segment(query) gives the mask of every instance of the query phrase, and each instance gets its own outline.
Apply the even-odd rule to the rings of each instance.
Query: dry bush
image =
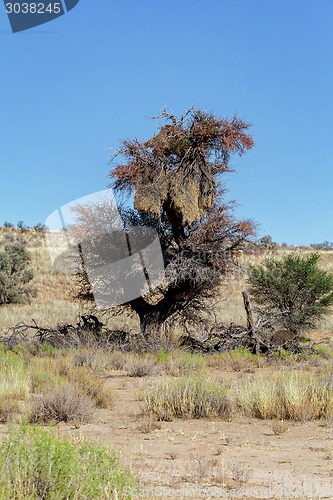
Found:
[[[143,422],[136,428],[143,433],[148,433],[161,429],[161,426],[155,418],[151,415],[148,415],[144,417]]]
[[[276,422],[272,425],[272,427],[274,434],[280,436],[289,429],[289,427],[287,423],[285,421],[281,420]]]
[[[237,463],[233,463],[228,467],[231,474],[231,478],[235,481],[238,486],[240,486],[248,482],[251,476],[253,471],[251,469],[245,468],[243,464]]]
[[[130,377],[142,377],[152,375],[154,372],[155,364],[155,360],[149,355],[143,355],[130,354],[128,357],[126,367],[125,369],[127,370]]]
[[[67,378],[71,383],[74,386],[81,392],[92,399],[94,401],[97,408],[110,408],[114,406],[114,400],[113,393],[110,388],[107,388],[102,380],[93,374],[86,369],[82,367],[77,367],[71,369],[67,374]]]
[[[266,358],[261,355],[254,355],[248,350],[244,348],[240,348],[229,351],[211,355],[207,357],[207,363],[209,367],[214,368],[218,368],[222,370],[229,370],[233,371],[242,372],[253,373],[256,369],[266,365]]]
[[[177,377],[184,375],[193,376],[202,374],[206,371],[207,363],[206,358],[200,354],[193,354],[181,352],[177,351],[170,356],[163,360],[161,364],[165,373],[169,375]]]
[[[292,372],[285,372],[283,373],[271,374],[264,376],[256,377],[237,388],[236,401],[238,408],[242,410],[245,414],[259,418],[268,419],[284,419],[298,421],[304,421],[313,420],[321,418],[329,418],[333,416],[333,379],[331,374],[326,375],[309,372],[304,373]]]
[[[80,366],[85,367],[95,373],[102,374],[106,373],[113,368],[113,358],[115,353],[104,349],[94,348],[83,348],[78,350],[74,351],[73,356],[73,364],[76,366]]]
[[[14,400],[10,398],[4,397],[0,397],[0,423],[6,423],[8,422],[21,413],[20,407],[17,401]]]
[[[222,462],[216,458],[209,459],[201,455],[191,456],[185,469],[190,472],[182,479],[187,482],[193,482],[197,484],[221,485],[225,485],[225,474],[224,467]]]
[[[207,379],[197,377],[189,378],[184,377],[177,380],[164,380],[152,389],[145,392],[144,396],[145,412],[154,416],[159,420],[168,420],[172,417],[187,418],[199,418],[220,417],[230,419],[232,411],[231,403],[228,397],[228,391],[226,387],[221,384],[217,384]]]
[[[110,353],[108,357],[109,361],[109,365],[111,369],[118,370],[124,370],[126,365],[127,354],[121,351],[117,350],[115,350]]]
[[[56,423],[61,422],[74,422],[85,423],[91,420],[93,413],[94,406],[91,399],[76,388],[69,385],[67,385],[53,391],[43,393],[37,396],[36,400],[33,403],[31,413],[29,419],[30,423],[41,423],[46,424],[52,422]]]

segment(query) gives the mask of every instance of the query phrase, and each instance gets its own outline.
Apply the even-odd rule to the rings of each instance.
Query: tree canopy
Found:
[[[225,191],[221,183],[223,174],[231,172],[230,159],[233,154],[241,155],[253,147],[254,142],[249,130],[251,124],[235,116],[231,119],[221,118],[199,109],[191,109],[178,119],[169,109],[164,109],[158,118],[164,122],[154,137],[147,141],[141,141],[137,138],[124,140],[121,147],[111,159],[110,185],[117,191],[134,194],[134,209],[123,209],[122,214],[126,225],[149,225],[155,228],[159,234],[163,255],[166,279],[157,290],[147,296],[130,301],[127,305],[139,315],[142,329],[145,333],[158,330],[163,323],[171,317],[181,317],[186,320],[198,319],[205,307],[219,292],[218,288],[233,265],[245,241],[255,234],[255,224],[249,220],[236,220],[232,210],[232,204],[225,201]]]

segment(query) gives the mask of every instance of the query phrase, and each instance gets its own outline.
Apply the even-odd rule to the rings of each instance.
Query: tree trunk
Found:
[[[242,292],[243,297],[244,305],[247,317],[247,325],[250,336],[253,338],[255,345],[255,352],[257,355],[260,351],[260,343],[255,327],[253,319],[251,307],[250,302],[248,295],[246,291]]]
[[[155,310],[156,311],[143,311],[139,314],[140,324],[140,328],[141,332],[147,339],[153,337],[158,337],[161,332],[162,327],[164,322],[159,311]]]
[[[175,313],[183,308],[185,303],[187,303],[191,289],[191,285],[187,285],[183,284],[184,288],[170,289],[168,291],[163,298],[157,304],[153,305],[149,304],[141,297],[132,301],[129,303],[138,315],[140,320],[140,325],[141,333],[147,338],[159,335],[166,320],[172,316]]]

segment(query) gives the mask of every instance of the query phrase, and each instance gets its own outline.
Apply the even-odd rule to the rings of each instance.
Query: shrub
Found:
[[[242,347],[232,350],[212,355],[207,358],[207,362],[210,367],[215,367],[220,369],[229,370],[240,372],[254,372],[256,368],[263,366],[266,362],[266,359],[261,355],[255,355],[251,353],[248,349]]]
[[[40,222],[38,223],[34,226],[33,227],[34,230],[38,233],[44,233],[46,229],[45,224],[43,224]]]
[[[132,355],[128,355],[127,360],[127,364],[125,368],[127,370],[130,377],[143,377],[148,376],[153,374],[155,365],[155,361],[153,357],[147,354],[143,355],[133,354]]]
[[[21,399],[25,399],[30,391],[31,382],[29,373],[22,360],[16,355],[14,353],[2,351],[0,354],[0,398]]]
[[[268,419],[278,419],[300,421],[313,420],[323,418],[329,418],[333,416],[333,381],[332,376],[325,376],[321,374],[308,373],[287,372],[257,377],[238,387],[236,398],[237,406],[247,415],[259,418]]]
[[[69,385],[65,385],[52,391],[45,392],[37,396],[36,400],[34,401],[31,413],[29,419],[31,423],[42,423],[44,424],[52,422],[56,423],[61,422],[70,422],[85,423],[91,421],[94,406],[91,398],[81,392],[76,388]]]
[[[20,413],[19,403],[11,398],[1,396],[0,399],[0,422],[2,423],[6,423],[11,419],[13,415],[16,415]]]
[[[329,306],[333,304],[333,275],[320,269],[318,263],[320,258],[318,254],[312,254],[303,257],[295,253],[283,256],[281,260],[270,258],[264,260],[262,266],[249,265],[249,274],[250,292],[257,302],[262,305],[269,318],[273,319],[275,324],[285,328],[298,337],[302,329],[313,328],[319,319],[329,312]]]
[[[96,373],[105,373],[114,367],[114,358],[117,357],[117,353],[123,357],[122,353],[118,351],[108,352],[107,350],[95,348],[82,348],[73,354],[73,362],[75,366],[80,366],[88,368],[92,371]]]
[[[20,303],[32,296],[36,296],[36,290],[26,285],[32,280],[34,275],[32,269],[26,269],[31,260],[31,257],[27,250],[21,245],[16,243],[5,246],[5,251],[0,253],[0,304],[13,303]]]
[[[231,414],[231,404],[227,394],[228,391],[227,387],[202,378],[189,378],[185,377],[178,380],[166,380],[161,383],[151,390],[146,392],[144,398],[146,413],[153,415],[159,420],[169,420],[173,417],[186,418],[200,418],[217,417],[230,418]]]
[[[50,371],[46,371],[34,365],[31,369],[31,384],[32,392],[36,393],[45,391],[50,390],[55,387],[59,387],[64,384],[65,380],[62,376],[56,375]]]
[[[193,376],[202,374],[206,370],[207,364],[206,358],[202,354],[180,353],[174,353],[173,355],[165,359],[163,363],[166,373],[167,373],[173,376],[180,376],[184,375]]]
[[[111,408],[114,404],[113,392],[108,388],[104,384],[102,380],[96,376],[92,374],[86,369],[81,367],[82,368],[74,368],[68,372],[67,377],[70,382],[80,391],[85,394],[93,400],[98,408]]]
[[[126,472],[121,464],[118,454],[114,452],[110,453],[107,449],[95,443],[84,442],[78,446],[66,439],[58,437],[53,433],[36,427],[30,427],[25,423],[18,427],[11,428],[8,435],[2,441],[0,445],[0,499],[17,500],[25,499],[34,500],[72,500],[76,499],[85,500],[99,499],[97,500],[132,498],[125,494],[125,488],[131,489],[134,485],[134,481],[130,473]]]

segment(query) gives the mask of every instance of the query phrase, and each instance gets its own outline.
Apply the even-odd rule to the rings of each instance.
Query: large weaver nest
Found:
[[[214,199],[217,185],[205,155],[201,148],[186,144],[186,138],[180,137],[180,133],[172,126],[165,126],[156,137],[146,143],[146,145],[170,153],[175,147],[179,154],[179,148],[184,148],[184,154],[180,162],[174,168],[162,163],[158,165],[154,162],[145,166],[142,174],[136,184],[134,208],[141,212],[149,211],[158,217],[166,199],[183,221],[189,224],[200,219],[204,212],[212,206]]]

